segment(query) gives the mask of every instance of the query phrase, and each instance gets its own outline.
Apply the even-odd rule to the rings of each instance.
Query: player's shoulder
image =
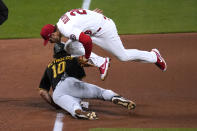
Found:
[[[74,23],[73,20],[71,23],[70,19],[67,23],[63,23],[65,22],[60,18],[56,25],[57,25],[58,28],[60,32],[66,36],[71,32],[74,26],[73,27]]]
[[[53,65],[53,61],[51,62],[47,65],[47,68],[49,68]]]

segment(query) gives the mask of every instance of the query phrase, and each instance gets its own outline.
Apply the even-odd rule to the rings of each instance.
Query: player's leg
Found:
[[[81,99],[73,97],[68,95],[62,94],[60,96],[60,93],[56,91],[56,88],[55,91],[53,93],[53,99],[56,104],[60,106],[60,107],[68,112],[73,116],[75,116],[75,110],[82,110],[80,103]]]
[[[73,97],[68,95],[61,95],[63,96],[55,97],[56,96],[52,97],[55,99],[53,99],[55,103],[61,107],[63,109],[72,115],[73,117],[81,119],[91,119],[89,120],[97,119],[96,113],[94,112],[86,112],[82,110],[80,103],[81,100],[78,98]]]
[[[158,50],[157,51],[153,50],[149,52],[150,51],[143,51],[135,49],[125,49],[119,36],[117,32],[116,26],[112,20],[108,21],[106,21],[101,30],[96,37],[94,37],[92,38],[94,43],[116,56],[119,60],[124,61],[137,61],[149,63],[155,63],[161,70],[165,71],[167,67],[167,66],[164,60]]]
[[[106,78],[110,62],[110,60],[107,56],[106,58],[99,56],[96,54],[92,52],[89,59],[90,64],[92,64],[99,68],[100,73],[102,81],[103,80]],[[72,42],[73,41],[68,40],[68,42],[64,43],[65,45],[65,50],[70,54],[73,56],[77,56],[76,57],[78,56],[85,55],[85,51],[83,46],[80,42],[76,41]]]
[[[111,53],[119,59],[119,60],[124,61],[139,61],[151,63],[155,63],[157,58],[154,52],[143,51],[135,49],[125,49],[119,36],[117,32],[116,27],[113,21],[111,20],[112,21],[107,21],[107,24],[104,25],[101,31],[103,31],[102,35],[99,35],[95,37],[92,37],[94,43],[101,47],[107,51]]]
[[[113,96],[117,96],[117,93],[114,92],[110,90],[106,90],[99,87],[95,85],[84,82],[72,77],[69,77],[67,78],[63,81],[62,81],[60,85],[57,86],[64,86],[62,90],[61,88],[62,92],[63,92],[68,95],[75,97],[82,98],[95,98],[107,100],[111,100]]]
[[[119,60],[124,61],[137,61],[149,63],[155,63],[157,59],[155,53],[146,51],[143,51],[135,49],[125,49],[119,37],[120,36],[116,36],[116,37],[111,38],[112,43],[111,41],[110,43],[108,39],[104,38],[93,37],[94,42],[101,47],[107,51],[111,53],[119,59]]]
[[[76,97],[80,98],[93,99],[99,99],[113,102],[115,104],[121,105],[127,108],[128,109],[134,109],[135,107],[135,103],[130,100],[126,99],[125,98],[120,96],[120,95],[116,93],[111,90],[104,89],[93,84],[88,83],[78,80],[70,77],[66,80],[68,85],[66,91],[65,89],[66,94]]]
[[[67,84],[59,84],[56,88],[53,93],[53,101],[63,109],[68,112],[74,117],[76,118],[87,119],[94,120],[92,119],[97,119],[97,117],[95,113],[96,112],[86,112],[82,110],[81,103],[81,99],[79,98],[74,97],[66,94],[63,92],[63,88],[66,88]]]
[[[81,84],[85,91],[85,98],[97,98],[102,99],[106,101],[110,101],[114,103],[115,104],[120,105],[130,110],[135,109],[136,105],[133,101],[127,99],[114,92],[111,90],[104,89],[93,84],[88,83],[84,82],[81,83],[83,84]],[[90,92],[94,92],[95,93],[90,93]],[[83,97],[82,95],[81,97]]]
[[[105,79],[107,76],[108,71],[110,64],[110,59],[111,58],[107,57],[103,59],[103,56],[102,58],[94,53],[92,52],[89,59],[89,62],[94,65],[98,67],[99,68],[101,80],[105,80]]]

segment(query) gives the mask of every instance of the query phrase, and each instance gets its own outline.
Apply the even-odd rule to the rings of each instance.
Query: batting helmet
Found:
[[[64,46],[66,46],[62,43],[55,43],[54,48],[54,53],[53,57],[57,59],[62,57],[69,56],[71,55],[69,54],[64,50]]]

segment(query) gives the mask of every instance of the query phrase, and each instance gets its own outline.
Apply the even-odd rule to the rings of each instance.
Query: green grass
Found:
[[[133,34],[156,33],[160,33],[183,32],[197,32],[197,0],[92,0],[90,8],[93,9],[97,7],[103,9],[106,16],[112,18],[115,22],[118,28],[119,34]],[[4,0],[9,9],[9,18],[4,24],[0,26],[0,38],[38,38],[41,36],[39,34],[41,29],[44,25],[48,23],[55,24],[63,13],[73,8],[80,8],[82,5],[82,0],[19,0]]]
[[[105,14],[114,20],[116,24],[119,31],[119,34],[127,34],[150,33],[157,33],[180,32],[197,32],[197,0],[94,0],[94,2],[92,2],[91,8],[99,7],[100,8],[104,10],[104,14]]]
[[[90,131],[197,131],[197,129],[195,128],[95,128],[93,129],[88,130]]]
[[[49,23],[54,24],[59,20],[60,16],[64,14],[67,10],[69,10],[73,8],[80,8],[82,4],[82,0],[74,0],[75,2],[70,1],[72,0],[4,0],[9,10],[9,15],[8,19],[0,28],[0,38],[16,38],[21,37],[23,38],[40,37],[39,32],[40,34],[40,31],[43,26],[44,25]]]

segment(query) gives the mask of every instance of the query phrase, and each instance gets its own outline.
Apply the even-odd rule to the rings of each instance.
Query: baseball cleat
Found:
[[[94,120],[98,119],[98,118],[95,112],[85,112],[81,110],[75,110],[75,114],[76,112],[75,116],[80,119],[90,120]]]
[[[135,109],[136,105],[135,103],[130,100],[125,99],[124,97],[119,96],[115,96],[112,98],[112,102],[115,104],[121,105],[130,110]]]
[[[105,61],[99,68],[101,76],[101,80],[103,80],[104,81],[107,76],[109,65],[110,67],[110,58],[107,57],[106,59],[105,57]]]
[[[152,53],[153,52],[156,54],[157,58],[157,62],[155,63],[162,71],[166,71],[167,67],[167,65],[164,59],[164,57],[163,59],[160,53],[157,49],[152,49]]]

